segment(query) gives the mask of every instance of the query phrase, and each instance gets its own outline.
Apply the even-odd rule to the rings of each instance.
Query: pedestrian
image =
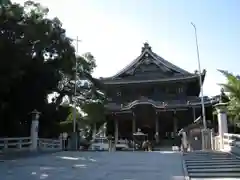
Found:
[[[147,141],[143,141],[142,145],[142,149],[145,151],[149,150],[148,149],[148,142]]]
[[[152,151],[152,144],[149,140],[148,143],[148,151]]]
[[[188,146],[187,137],[186,132],[183,132],[182,135],[182,139],[181,137],[182,141],[182,148],[183,152],[187,152]]]
[[[69,142],[71,137],[69,136],[71,135],[68,135],[65,141],[65,150],[66,152],[69,148]]]

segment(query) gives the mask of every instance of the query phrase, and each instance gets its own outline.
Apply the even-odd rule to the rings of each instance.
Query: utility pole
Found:
[[[82,41],[78,39],[78,35],[75,40],[74,38],[73,40],[76,41],[76,53],[75,58],[76,56],[75,69],[75,79],[74,94],[74,103],[73,101],[74,105],[73,120],[73,142],[74,146],[73,144],[73,149],[76,150],[78,149],[77,145],[78,139],[78,135],[76,131],[76,121],[77,111],[76,106],[77,100],[76,96],[77,98],[77,81],[78,65],[77,59],[78,53],[78,43]]]

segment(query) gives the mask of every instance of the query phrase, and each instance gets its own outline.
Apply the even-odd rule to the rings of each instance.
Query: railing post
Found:
[[[4,150],[7,150],[8,148],[8,140],[6,139],[4,139]]]
[[[41,149],[42,149],[42,145],[40,137],[38,140],[38,148]]]
[[[211,149],[214,150],[214,133],[212,128],[210,131],[210,133],[211,145]]]
[[[21,149],[22,147],[22,140],[21,138],[18,142],[17,147],[18,145],[18,149]]]
[[[63,140],[62,136],[59,136],[59,149],[62,150],[63,148],[63,141],[62,138]]]
[[[47,149],[47,144],[43,139],[42,145],[43,149]]]
[[[219,140],[218,136],[215,136],[215,150],[217,150],[218,152],[219,148]]]

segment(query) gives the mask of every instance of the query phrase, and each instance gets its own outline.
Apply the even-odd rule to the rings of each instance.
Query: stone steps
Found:
[[[194,178],[196,178],[200,180],[200,179],[202,180],[206,180],[206,178],[216,178],[218,180],[222,180],[219,178],[224,178],[224,179],[225,180],[225,178],[230,178],[234,178],[235,180],[240,178],[240,177],[239,173],[220,173],[222,174],[216,173],[207,174],[205,173],[189,173],[190,174],[188,174],[190,178],[191,176],[191,180]]]
[[[191,169],[189,168],[197,169],[212,168],[213,167],[221,169],[221,168],[225,169],[223,168],[240,168],[240,164],[236,165],[237,164],[229,164],[225,165],[224,163],[224,165],[220,164],[212,164],[208,165],[204,165],[206,166],[198,165],[189,165],[188,168]]]
[[[201,167],[210,166],[215,166],[213,167],[217,166],[216,167],[220,165],[232,165],[239,166],[240,164],[239,162],[225,162],[221,163],[223,162],[219,162],[209,163],[211,162],[205,163],[192,163],[184,162],[188,165],[186,165],[187,167],[190,166],[203,166]]]
[[[210,163],[223,163],[234,162],[239,163],[240,161],[235,159],[223,159],[215,160],[210,159],[208,160],[184,160],[189,163],[195,163],[193,164],[198,163],[205,163],[203,164]]]
[[[233,155],[227,153],[215,152],[205,152],[201,151],[199,152],[194,152],[184,153],[183,157],[184,157],[185,164],[188,175],[192,180],[195,179],[210,179],[215,178],[213,179],[228,178],[236,178],[240,179],[240,159],[237,158]]]

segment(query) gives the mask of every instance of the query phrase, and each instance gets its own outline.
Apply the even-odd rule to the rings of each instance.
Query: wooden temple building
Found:
[[[197,71],[191,73],[169,62],[153,52],[148,43],[144,43],[140,56],[133,61],[126,67],[112,77],[100,78],[100,80],[103,84],[108,100],[106,107],[107,130],[107,134],[113,136],[117,139],[124,138],[131,139],[133,134],[140,128],[143,133],[147,133],[149,140],[153,140],[157,143],[164,139],[169,139],[175,136],[178,131],[184,127],[190,124],[201,115],[201,106],[199,74]],[[207,121],[212,120],[212,107],[216,102],[208,97],[204,97],[205,110]],[[205,79],[206,71],[201,72],[202,82]]]

